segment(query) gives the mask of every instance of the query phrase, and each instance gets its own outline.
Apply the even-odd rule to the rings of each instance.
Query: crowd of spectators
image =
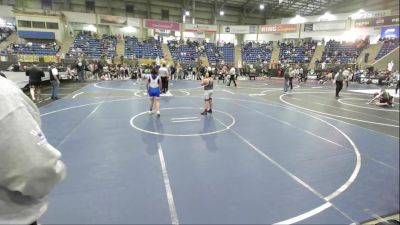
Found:
[[[369,36],[364,39],[358,39],[354,42],[351,42],[330,40],[326,43],[325,50],[321,59],[321,62],[336,64],[352,64],[356,63],[357,58],[360,54],[363,49],[369,44]]]
[[[8,55],[9,54],[13,54],[30,55],[55,55],[60,51],[61,47],[60,45],[59,45],[55,42],[51,42],[37,41],[37,43],[33,43],[32,41],[28,41],[24,40],[18,43],[14,42],[8,45],[6,50]]]
[[[114,35],[103,35],[101,39],[94,38],[91,32],[84,31],[79,33],[75,39],[69,51],[66,55],[67,58],[86,57],[95,58],[99,58],[104,56],[109,57],[114,57],[116,54],[116,47],[118,36]]]
[[[243,43],[241,47],[242,55],[242,59],[244,63],[262,63],[260,62],[269,63],[270,61],[273,49],[273,43],[272,41],[268,42],[259,42],[249,41],[251,42]]]
[[[313,40],[296,42],[293,40],[289,41],[286,41],[281,43],[277,43],[280,45],[280,57],[279,55],[280,62],[285,64],[290,63],[309,63],[311,60],[315,51],[317,44],[317,42]]]
[[[141,42],[135,37],[125,36],[125,56],[129,57],[142,58],[149,58],[154,59],[159,58],[163,58],[163,54],[161,41],[160,39],[150,38]]]
[[[379,42],[383,43],[382,47],[378,53],[375,59],[377,60],[381,58],[389,53],[399,46],[399,39],[397,38],[381,38],[380,37]]]

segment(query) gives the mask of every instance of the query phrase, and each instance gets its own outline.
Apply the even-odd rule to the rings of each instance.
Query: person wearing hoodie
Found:
[[[0,137],[0,224],[35,224],[36,222],[47,209],[47,197],[56,184],[63,180],[66,174],[64,163],[60,159],[61,153],[48,143],[45,136],[41,130],[40,112],[33,102],[12,82],[0,76],[0,101],[2,105],[0,108],[0,128],[3,131]]]

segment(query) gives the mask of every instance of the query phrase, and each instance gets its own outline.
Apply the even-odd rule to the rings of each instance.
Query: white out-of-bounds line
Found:
[[[275,161],[267,156],[267,155],[257,148],[235,131],[232,128],[231,131],[233,133],[241,139],[251,147],[262,156],[268,160],[288,175],[293,179],[302,185],[317,196],[329,203],[328,207],[332,206],[344,216],[351,221],[354,222],[354,220],[350,218],[347,214],[329,202],[333,199],[345,191],[356,179],[361,168],[361,155],[356,145],[345,133],[335,126],[324,120],[315,116],[311,115],[307,113],[296,110],[300,113],[307,115],[324,123],[332,127],[344,136],[349,142],[352,146],[354,150],[356,157],[356,165],[354,170],[347,181],[340,187],[335,191],[328,195],[329,196],[324,197],[310,186],[306,183],[290,172],[285,169],[285,168]],[[314,209],[309,211],[291,219],[297,218],[298,219],[292,223],[298,222],[304,219],[312,216],[322,211],[319,211]],[[220,120],[216,119],[220,124],[224,125]],[[282,224],[290,224],[283,221]],[[307,215],[307,217],[303,216]]]
[[[138,94],[142,91],[137,91],[133,93],[135,94],[134,95],[137,97],[143,97]]]
[[[249,146],[260,155],[277,167],[287,175],[304,187],[311,192],[317,196],[321,199],[324,200],[324,198],[319,192],[314,189],[309,185],[293,174],[277,162],[271,158],[255,146],[242,136],[238,133],[232,129],[230,131]],[[317,208],[293,218],[277,223],[280,224],[289,224],[301,221],[314,215],[332,206],[333,205],[327,201],[325,204]],[[214,116],[214,119],[224,126],[226,125],[218,119],[217,120]]]
[[[224,89],[220,90],[231,94],[236,94],[234,92],[226,90],[227,89]]]
[[[174,201],[172,191],[168,174],[165,162],[163,153],[162,148],[160,143],[158,143],[158,150],[161,167],[165,186],[168,204],[170,213],[171,221],[173,225],[178,225],[179,223],[178,217]]]
[[[98,109],[104,102],[100,102],[91,113],[90,113],[75,127],[71,130],[57,146],[58,147],[65,143],[66,140],[73,134],[75,130],[77,130],[80,125],[94,114]]]
[[[185,93],[187,96],[191,94],[187,91],[181,90],[180,91],[181,93]]]
[[[73,99],[80,95],[84,93],[85,92],[80,92],[74,95],[73,95],[72,99],[73,97]]]
[[[341,118],[355,121],[362,122],[366,123],[379,125],[392,127],[396,127],[398,128],[400,126],[396,125],[388,124],[375,122],[371,121],[362,120],[349,117],[347,117],[331,114],[322,112],[315,110],[310,109],[299,106],[296,105],[288,102],[284,100],[283,101],[283,96],[287,95],[288,94],[283,94],[280,96],[280,100],[284,103],[293,107],[296,108],[312,112],[319,114],[331,116],[339,118]]]
[[[351,100],[349,99],[353,100],[355,98],[344,98],[342,99],[338,99],[338,103],[339,102],[342,104],[352,106],[354,107],[367,109],[372,110],[382,111],[395,112],[399,112],[399,110],[392,110],[380,108],[365,107],[363,106],[356,105],[349,103],[345,102],[345,100]],[[368,101],[367,99],[366,101]]]
[[[292,224],[301,221],[317,214],[323,211],[332,206],[333,205],[329,202],[326,202],[326,203],[312,210],[300,215],[290,219],[276,223],[274,224],[283,224],[281,225],[288,224]]]

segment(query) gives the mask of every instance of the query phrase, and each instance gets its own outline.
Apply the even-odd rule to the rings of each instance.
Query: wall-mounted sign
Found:
[[[212,25],[196,24],[184,24],[184,31],[187,32],[201,32],[199,33],[208,32],[217,32],[218,29],[216,25]]]
[[[257,33],[257,26],[253,26],[233,25],[231,26],[222,26],[221,29],[221,33],[242,34],[253,34]]]
[[[356,28],[365,27],[384,26],[391,25],[398,25],[399,23],[399,17],[398,15],[396,16],[390,16],[374,18],[365,19],[357,20],[355,22],[355,26]]]
[[[114,16],[108,15],[100,15],[99,18],[99,23],[106,24],[124,25],[127,25],[127,18],[125,17]]]
[[[144,22],[144,27],[147,28],[153,29],[168,30],[179,31],[180,29],[180,23],[176,22],[164,21],[160,20],[156,20],[146,19]]]
[[[297,30],[297,25],[295,24],[275,24],[273,25],[261,25],[259,26],[260,28],[259,32],[262,33],[285,33],[296,32]]]

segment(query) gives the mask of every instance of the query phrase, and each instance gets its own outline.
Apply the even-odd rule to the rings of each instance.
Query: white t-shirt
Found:
[[[168,77],[168,73],[169,75],[168,70],[166,67],[161,67],[158,72],[161,78],[162,77]]]
[[[51,70],[53,75],[56,76],[58,75],[58,72],[57,68],[52,68],[52,70]]]
[[[37,220],[47,209],[47,196],[54,186],[65,177],[65,167],[60,159],[61,153],[48,143],[45,136],[40,129],[40,115],[39,111],[32,101],[13,83],[6,79],[0,76],[0,130],[5,131],[0,136],[1,150],[0,165],[0,224],[30,224]]]
[[[229,72],[230,75],[235,75],[236,71],[234,67],[232,67]]]

